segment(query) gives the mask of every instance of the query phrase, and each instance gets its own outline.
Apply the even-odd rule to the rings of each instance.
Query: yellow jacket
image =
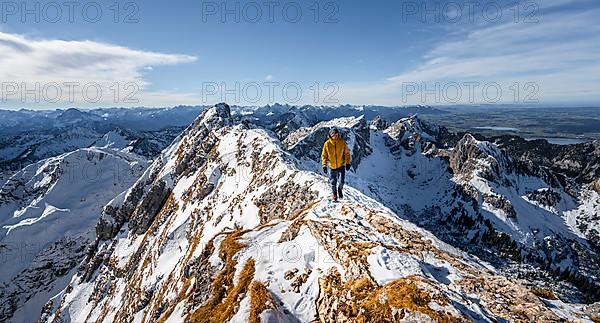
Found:
[[[323,167],[327,167],[328,162],[331,169],[338,169],[345,166],[351,164],[351,156],[348,147],[346,143],[343,139],[339,138],[335,140],[329,136],[328,140],[324,143],[322,153],[322,163]]]

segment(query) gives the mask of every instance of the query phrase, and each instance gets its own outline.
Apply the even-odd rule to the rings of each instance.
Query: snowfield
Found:
[[[145,159],[137,155],[105,148],[85,148],[35,163],[14,174],[0,189],[0,255],[2,259],[0,263],[0,284],[11,297],[2,301],[15,303],[19,310],[11,319],[16,322],[33,321],[38,319],[43,305],[53,296],[67,285],[77,264],[82,260],[85,248],[95,240],[95,227],[104,206],[117,195],[130,187],[141,174],[148,164]],[[75,250],[73,254],[60,255],[60,251]],[[49,258],[49,252],[55,256]]]

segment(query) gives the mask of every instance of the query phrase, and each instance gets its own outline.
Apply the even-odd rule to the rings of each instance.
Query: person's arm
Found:
[[[324,170],[325,170],[327,166],[327,162],[329,161],[329,154],[326,143],[323,146],[322,153],[322,157],[321,155],[322,161],[322,166]]]

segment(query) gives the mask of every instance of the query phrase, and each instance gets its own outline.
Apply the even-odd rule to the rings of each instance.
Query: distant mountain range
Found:
[[[5,172],[18,170],[32,163],[80,148],[90,147],[109,132],[119,132],[126,136],[138,154],[153,157],[159,153],[188,125],[205,109],[201,106],[179,106],[171,108],[115,108],[84,110],[73,109],[59,110],[22,110],[16,111],[0,110],[0,170]],[[342,116],[365,114],[369,116],[382,115],[394,120],[416,113],[431,114],[444,113],[433,108],[421,106],[399,108],[350,106],[328,107],[316,107],[310,106],[298,107],[280,104],[263,107],[233,107],[234,113],[244,115],[250,113],[264,122],[283,121],[292,116],[302,116],[303,120],[298,120],[299,124],[306,125],[314,122]]]

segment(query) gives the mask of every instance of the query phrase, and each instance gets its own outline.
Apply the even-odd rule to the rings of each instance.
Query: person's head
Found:
[[[338,139],[340,136],[339,130],[335,128],[333,128],[330,132],[330,137],[333,139]]]

